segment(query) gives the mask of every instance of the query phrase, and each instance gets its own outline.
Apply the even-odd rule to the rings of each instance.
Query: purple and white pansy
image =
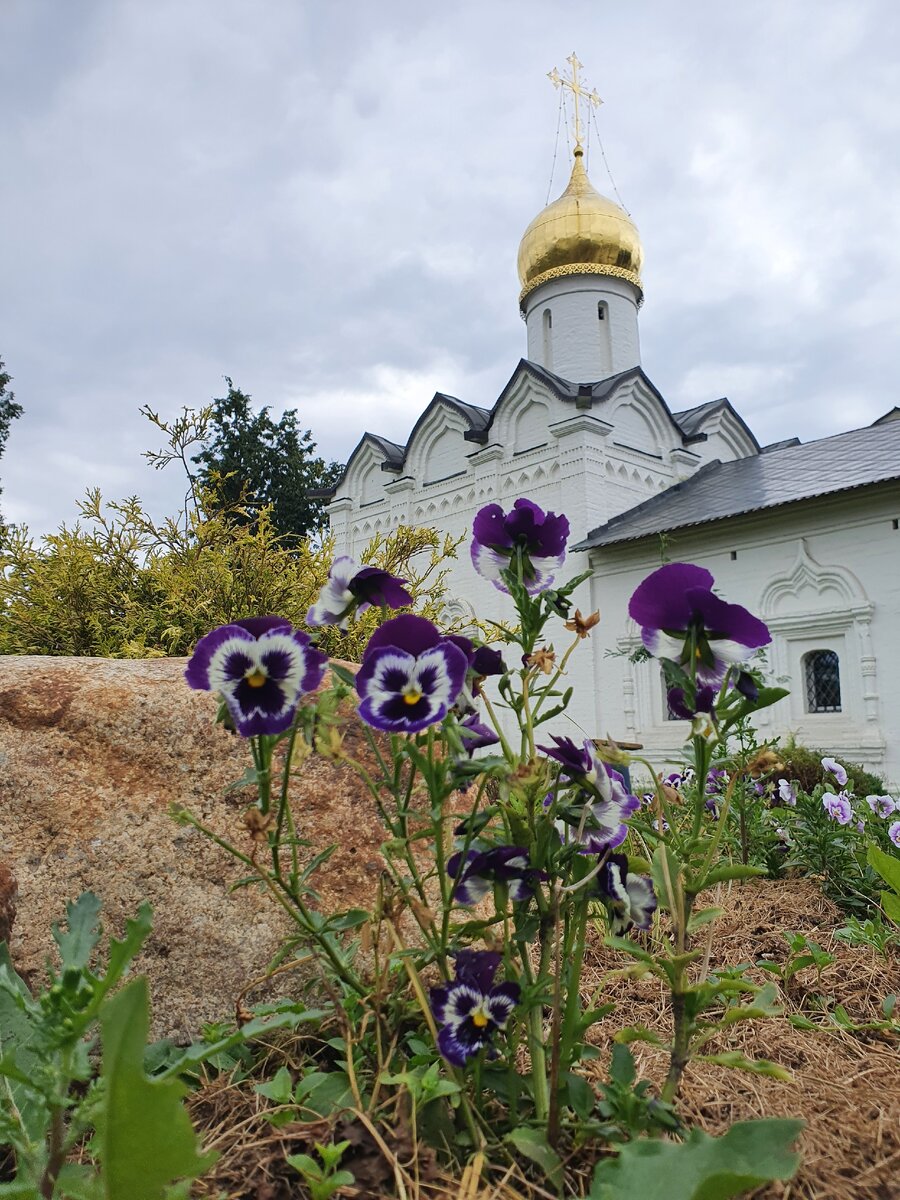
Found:
[[[278,734],[289,728],[293,721],[302,695],[315,690],[322,681],[328,657],[313,646],[308,634],[294,628],[287,619],[271,616],[239,620],[215,629],[199,640],[187,665],[184,677],[191,688],[221,693],[237,731],[243,737]]]
[[[842,792],[837,795],[826,793],[822,796],[822,807],[831,819],[842,825],[848,825],[854,817],[850,801],[846,794]]]
[[[900,848],[900,821],[896,821],[891,824],[888,829],[888,836],[894,846]]]
[[[539,746],[542,751],[562,765],[562,776],[583,789],[578,804],[557,807],[558,818],[556,826],[564,842],[578,841],[581,854],[599,854],[621,845],[629,833],[625,821],[641,806],[638,798],[628,792],[622,775],[600,759],[591,740],[586,738],[580,750],[570,738],[551,735],[555,747]],[[591,802],[591,793],[598,799]]]
[[[395,733],[414,733],[442,720],[456,700],[463,686],[468,665],[465,653],[425,618],[410,614],[389,619],[373,633],[363,653],[362,664],[354,682],[360,699],[359,714],[368,724],[380,730]]]
[[[890,795],[870,795],[866,797],[866,802],[873,813],[877,816],[886,819],[898,810],[898,805]]]
[[[597,877],[597,892],[607,908],[611,933],[619,937],[634,927],[645,930],[650,928],[653,914],[657,907],[657,900],[650,877],[628,872],[628,858],[623,854],[611,854]]]
[[[779,806],[792,807],[796,807],[797,801],[798,784],[794,781],[789,781],[782,777],[778,782],[777,802]]]
[[[451,856],[446,865],[447,874],[456,881],[452,893],[455,903],[469,907],[475,905],[491,892],[496,882],[507,886],[509,898],[515,902],[527,901],[534,893],[536,880],[546,877],[531,866],[527,848],[512,846],[497,846],[486,850],[470,848],[465,854],[458,852]]]
[[[676,663],[688,672],[700,686],[719,687],[730,666],[747,661],[757,649],[771,642],[771,635],[766,625],[741,606],[727,603],[712,592],[713,576],[705,569],[688,563],[671,563],[660,568],[641,582],[629,601],[629,614],[640,628],[643,644],[653,656]]]
[[[373,606],[397,609],[412,603],[412,597],[403,585],[407,581],[398,579],[381,568],[359,565],[350,556],[339,556],[333,561],[328,578],[315,603],[309,609],[306,620],[309,626],[337,626],[345,631],[354,612],[361,613]]]
[[[838,786],[842,788],[848,783],[848,777],[846,769],[838,762],[833,758],[824,756],[821,760],[821,764],[824,769],[834,775]]]
[[[524,585],[529,594],[535,594],[550,587],[565,560],[569,523],[565,516],[545,511],[528,499],[517,499],[512,510],[506,514],[497,503],[485,506],[477,513],[473,525],[473,540],[471,546],[471,559],[476,571],[501,591],[509,592],[502,572],[516,568],[517,558],[521,553]]]
[[[439,1026],[438,1047],[443,1057],[454,1066],[464,1066],[467,1061],[485,1049],[494,1058],[493,1038],[496,1032],[504,1030],[519,1000],[521,987],[513,982],[493,983],[502,959],[500,952],[463,950],[455,955],[456,972],[454,981],[430,989],[432,1011]]]

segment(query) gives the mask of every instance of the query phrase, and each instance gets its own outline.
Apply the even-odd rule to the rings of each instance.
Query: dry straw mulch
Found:
[[[793,1012],[811,1013],[818,995],[844,1006],[854,1022],[880,1019],[883,996],[900,992],[900,955],[885,959],[867,949],[848,946],[833,936],[842,919],[811,880],[737,884],[708,900],[725,910],[715,927],[710,968],[765,959],[783,962],[788,955],[783,930],[803,933],[836,956],[819,980],[812,967],[798,974],[784,999],[785,1016],[738,1024],[714,1050],[739,1050],[749,1058],[767,1058],[791,1070],[791,1083],[705,1064],[691,1065],[685,1077],[681,1105],[684,1117],[712,1134],[723,1133],[733,1121],[768,1116],[802,1117],[808,1123],[800,1141],[803,1162],[795,1180],[758,1191],[757,1200],[900,1200],[900,1048],[896,1040],[879,1034],[853,1034],[832,1028],[815,1031],[796,1029],[787,1018]],[[221,1157],[209,1178],[197,1184],[196,1197],[236,1200],[284,1200],[305,1195],[296,1173],[284,1164],[284,1155],[307,1149],[316,1138],[351,1137],[350,1166],[359,1184],[340,1195],[362,1197],[456,1198],[460,1200],[536,1200],[553,1194],[515,1172],[505,1174],[475,1165],[462,1179],[448,1179],[429,1152],[416,1144],[402,1113],[373,1133],[357,1122],[340,1128],[295,1126],[274,1130],[262,1115],[267,1103],[253,1093],[251,1085],[217,1080],[192,1098],[192,1116]],[[590,948],[585,977],[585,993],[604,982],[606,999],[616,1000],[616,1011],[594,1028],[592,1038],[603,1047],[624,1024],[640,1023],[668,1034],[665,992],[657,979],[607,979],[622,966],[622,956],[601,946],[599,937]],[[665,1057],[645,1043],[633,1044],[640,1076],[660,1082],[665,1072]],[[589,1166],[581,1157],[572,1179],[590,1180]],[[600,1077],[606,1073],[606,1054],[591,1066]],[[750,977],[764,983],[770,977],[752,970]]]

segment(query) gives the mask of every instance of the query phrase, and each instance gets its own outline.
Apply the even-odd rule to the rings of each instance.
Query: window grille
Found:
[[[805,655],[803,661],[804,665],[807,711],[811,713],[836,713],[842,711],[839,660],[838,654],[831,650],[815,650]]]

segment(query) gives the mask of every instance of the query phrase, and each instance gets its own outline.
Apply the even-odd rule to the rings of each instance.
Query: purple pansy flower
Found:
[[[238,734],[246,737],[280,734],[292,724],[301,696],[316,689],[322,681],[328,656],[314,648],[308,635],[294,628],[286,619],[269,616],[236,621],[213,630],[198,642],[186,668],[185,677],[190,687],[222,694]]]
[[[475,750],[497,744],[499,740],[497,733],[490,727],[481,722],[477,712],[473,712],[460,722],[459,729],[465,751],[471,757]]]
[[[713,577],[707,570],[691,564],[673,563],[657,569],[638,586],[629,603],[629,614],[641,628],[642,641],[651,654],[677,663],[693,675],[694,665],[698,684],[710,686],[718,686],[731,665],[746,661],[756,649],[772,641],[767,626],[741,606],[726,603],[712,592]],[[696,664],[690,662],[693,643]]]
[[[350,556],[340,556],[333,561],[327,581],[314,605],[309,609],[306,620],[309,626],[322,626],[335,625],[345,630],[354,611],[361,613],[373,605],[396,609],[412,603],[412,597],[403,585],[407,580],[399,580],[383,569],[370,566],[360,567]]]
[[[724,768],[716,767],[710,769],[707,774],[706,791],[706,795],[720,795],[726,790],[729,780],[729,771]]]
[[[523,558],[523,583],[530,595],[548,588],[553,583],[555,574],[565,560],[569,523],[565,516],[546,512],[528,499],[519,498],[510,512],[505,514],[498,503],[487,505],[478,512],[473,523],[473,540],[471,546],[471,558],[476,571],[501,591],[508,592],[508,588],[502,577],[503,571],[515,568],[517,553],[521,550]]]
[[[796,807],[798,786],[796,782],[787,780],[783,778],[778,781],[778,803],[783,806],[790,807]]]
[[[430,989],[432,1011],[439,1026],[438,1047],[443,1057],[454,1066],[464,1066],[468,1059],[487,1048],[489,1055],[496,1056],[492,1043],[494,1032],[504,1030],[520,996],[520,986],[513,982],[493,983],[502,958],[500,952],[463,950],[456,954],[456,976],[453,982]]]
[[[866,797],[866,802],[874,814],[885,819],[891,816],[897,809],[897,805],[893,798],[888,795],[870,795]]]
[[[893,844],[900,849],[900,821],[896,821],[889,826],[888,831],[888,836]]]
[[[827,757],[821,758],[821,764],[824,769],[834,775],[839,786],[843,788],[849,779],[845,768],[833,758]]]
[[[822,797],[822,806],[831,819],[842,825],[849,824],[853,816],[851,804],[843,792],[836,796],[831,793],[825,793]]]
[[[628,872],[628,860],[624,854],[612,854],[598,876],[598,892],[607,907],[611,933],[619,937],[634,927],[645,930],[650,928],[653,914],[657,907],[657,900],[650,877]]]
[[[624,841],[628,832],[625,820],[641,806],[638,798],[627,791],[623,776],[599,758],[593,743],[589,738],[585,740],[580,750],[570,738],[551,735],[556,747],[542,746],[538,748],[562,764],[563,774],[572,783],[588,789],[600,799],[596,803],[588,799],[589,811],[586,815],[583,804],[572,806],[563,812],[556,825],[564,841],[576,836],[583,854],[598,854],[616,847]]]
[[[358,712],[368,724],[383,731],[413,733],[442,720],[458,696],[464,682],[467,664],[464,652],[441,635],[435,626],[424,618],[413,615],[403,615],[387,621],[374,632],[364,650],[362,664],[355,680],[355,686],[361,700]]]
[[[498,846],[487,850],[469,849],[465,856],[460,851],[451,856],[446,865],[448,875],[456,881],[453,891],[453,898],[456,903],[466,906],[475,905],[492,890],[494,883],[502,883],[507,886],[510,899],[514,901],[525,901],[533,896],[536,879],[547,877],[531,866],[527,848],[511,846]]]
[[[717,692],[715,688],[710,686],[697,687],[694,701],[691,703],[683,688],[675,686],[668,689],[667,694],[667,702],[669,710],[678,718],[686,720],[692,720],[699,714],[713,715]]]

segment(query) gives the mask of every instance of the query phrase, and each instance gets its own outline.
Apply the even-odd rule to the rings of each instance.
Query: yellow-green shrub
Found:
[[[253,524],[239,523],[234,512],[222,512],[204,496],[186,516],[154,524],[137,498],[104,505],[98,491],[91,491],[80,505],[80,521],[36,542],[25,529],[8,528],[0,553],[0,652],[8,654],[87,655],[106,657],[185,656],[203,633],[228,621],[252,615],[278,614],[302,626],[308,609],[325,581],[335,551],[332,538],[287,546],[277,537],[266,509]],[[446,561],[455,556],[457,542],[432,530],[401,527],[372,541],[362,558],[408,580],[416,611],[437,621],[445,602]],[[320,642],[331,656],[356,660],[382,613],[369,610],[346,635],[330,628]]]

